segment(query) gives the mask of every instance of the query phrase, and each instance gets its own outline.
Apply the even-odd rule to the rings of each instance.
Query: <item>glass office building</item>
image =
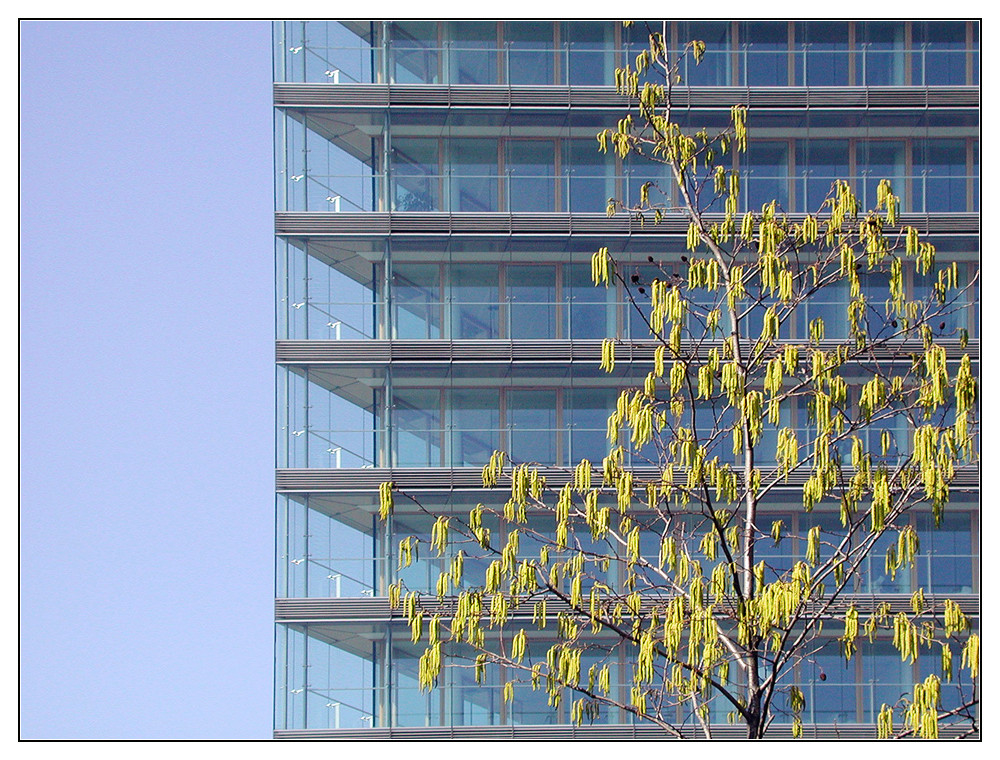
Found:
[[[599,153],[593,136],[622,117],[627,102],[614,91],[614,72],[646,45],[645,26],[593,21],[280,21],[273,24],[277,335],[277,535],[275,737],[648,738],[659,731],[608,709],[587,726],[573,727],[566,706],[548,707],[544,692],[518,691],[511,705],[501,698],[502,673],[478,686],[469,670],[446,670],[442,687],[426,694],[417,688],[417,659],[422,651],[386,600],[387,586],[403,573],[408,588],[430,592],[448,558],[423,557],[400,572],[395,554],[400,536],[429,536],[432,518],[400,504],[388,525],[377,519],[377,484],[390,480],[434,510],[463,512],[486,498],[479,473],[495,448],[518,459],[560,466],[606,455],[606,418],[621,388],[643,381],[651,353],[648,334],[619,290],[592,287],[589,268],[592,251],[606,245],[641,276],[648,257],[680,260],[688,223],[679,216],[654,226],[604,214],[609,196],[631,203],[658,167]],[[775,198],[791,214],[815,211],[835,178],[847,179],[869,209],[879,180],[889,178],[901,199],[902,218],[937,245],[939,260],[958,262],[960,280],[973,278],[979,263],[979,24],[975,21],[711,21],[667,22],[667,39],[675,50],[691,39],[705,40],[709,51],[676,92],[675,118],[691,128],[724,126],[734,103],[748,105],[751,143],[740,165],[747,209]],[[924,677],[927,663],[902,663],[890,642],[875,640],[846,666],[834,645],[795,675],[806,693],[806,736],[870,736],[880,704]],[[940,529],[920,510],[908,518],[922,538],[917,567],[891,576],[874,566],[858,598],[908,594],[920,583],[929,593],[949,595],[979,612],[979,481],[970,477],[957,491]],[[831,288],[811,302],[791,331],[801,339],[811,318],[824,316],[828,338],[846,337],[847,292]],[[837,516],[802,513],[792,487],[768,507],[797,533]],[[978,347],[977,289],[946,318]],[[624,339],[613,376],[598,369],[601,338]],[[805,410],[791,410],[784,424],[805,425]],[[888,293],[888,283],[872,279],[867,287]],[[926,286],[909,271],[914,288]]]

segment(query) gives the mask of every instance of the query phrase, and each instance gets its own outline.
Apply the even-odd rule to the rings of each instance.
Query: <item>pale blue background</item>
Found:
[[[273,621],[273,280],[270,25],[266,22],[34,22],[20,24],[20,373],[21,387],[20,578],[20,730],[23,738],[260,739],[270,737]]]

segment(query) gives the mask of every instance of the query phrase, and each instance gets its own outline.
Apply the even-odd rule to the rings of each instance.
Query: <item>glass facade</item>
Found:
[[[709,46],[703,64],[683,70],[684,85],[693,86],[818,87],[831,86],[965,86],[978,85],[979,29],[977,21],[703,21],[637,22],[627,30],[601,21],[409,21],[344,22],[339,27],[324,21],[276,21],[274,40],[275,81],[284,82],[542,86],[546,85],[601,86],[614,85],[614,69],[632,60],[645,47],[649,32],[665,33],[672,49],[680,50],[688,40],[701,39]]]
[[[275,126],[283,139],[276,153],[278,211],[345,211],[452,212],[546,212],[603,213],[611,196],[630,206],[637,203],[642,182],[659,180],[669,194],[670,190],[661,169],[644,159],[626,160],[596,151],[593,129],[583,117],[567,131],[572,135],[541,139],[529,136],[539,128],[530,124],[498,123],[489,113],[442,117],[441,137],[425,137],[426,127],[410,117],[402,124],[391,123],[391,113],[380,123],[365,127],[363,139],[371,153],[360,157],[362,135],[353,133],[348,141],[334,142],[331,136],[346,128],[340,120],[286,109]],[[758,210],[763,203],[776,199],[783,210],[796,213],[816,213],[837,179],[848,181],[866,208],[874,206],[878,181],[889,178],[905,212],[978,212],[978,124],[970,123],[962,128],[933,126],[919,118],[910,132],[921,136],[873,137],[870,124],[828,126],[829,114],[807,117],[807,129],[788,130],[793,135],[757,138],[738,164],[745,190],[741,195],[741,210]],[[700,116],[686,117],[694,124]]]
[[[452,556],[421,556],[401,570],[396,553],[400,537],[430,537],[432,518],[401,506],[387,524],[378,519],[373,474],[425,469],[430,473],[481,469],[496,448],[519,460],[561,466],[605,456],[607,418],[621,388],[642,382],[648,367],[623,361],[612,376],[567,351],[611,337],[640,342],[649,339],[649,324],[631,303],[654,278],[668,278],[684,252],[683,235],[633,231],[615,238],[616,254],[627,269],[627,284],[594,288],[589,257],[608,237],[572,222],[602,220],[609,197],[633,204],[646,181],[670,204],[672,185],[659,164],[598,153],[594,134],[621,116],[613,93],[614,71],[645,46],[648,25],[589,21],[408,21],[277,21],[274,26],[275,112],[275,203],[279,220],[296,222],[276,234],[277,423],[276,597],[280,603],[345,603],[351,614],[279,614],[276,625],[275,728],[278,732],[403,727],[553,725],[570,723],[568,705],[550,706],[543,693],[519,686],[512,705],[503,700],[504,673],[487,669],[487,682],[477,685],[469,668],[448,669],[443,687],[426,694],[417,687],[419,646],[411,644],[408,629],[385,613],[387,585],[403,577],[408,588],[430,594]],[[979,226],[961,224],[979,213],[979,116],[977,107],[887,105],[879,110],[837,102],[840,93],[962,93],[979,88],[979,26],[975,21],[713,21],[648,22],[678,49],[689,39],[704,39],[709,49],[701,66],[682,72],[692,105],[677,117],[686,128],[721,124],[729,112],[698,95],[729,87],[809,91],[810,108],[751,108],[751,148],[741,158],[744,210],[774,199],[791,215],[819,210],[835,178],[850,181],[865,208],[873,206],[878,180],[890,178],[904,213],[918,215],[941,260],[956,262],[961,287],[944,316],[950,336],[979,338]],[[829,643],[795,665],[790,675],[806,694],[808,724],[874,723],[879,707],[940,666],[925,656],[904,665],[888,641],[866,642],[846,665],[832,631]],[[979,594],[979,492],[959,493],[938,526],[928,510],[916,510],[907,518],[920,537],[921,552],[913,569],[888,574],[876,549],[856,595]],[[788,538],[759,549],[776,572],[801,558],[810,527],[832,537],[841,530],[835,504],[806,514],[793,491],[766,504],[766,521],[783,520]],[[781,332],[780,339],[803,339],[813,319],[823,318],[828,339],[847,338],[847,287],[822,289]],[[492,494],[430,484],[421,495],[430,510],[463,513]],[[858,433],[874,449],[884,430],[892,435],[889,457],[905,457],[912,423],[900,415]],[[627,654],[610,640],[602,657],[589,664],[606,664],[627,702]],[[461,88],[498,95],[491,105],[448,107]],[[909,268],[903,274],[907,288],[930,301],[934,281]],[[467,584],[482,580],[488,560],[465,546]],[[810,441],[806,410],[790,408],[780,422]],[[874,311],[883,310],[889,284],[864,275]],[[632,722],[625,712],[604,708],[591,717],[597,726]],[[347,346],[346,359],[322,358],[325,345]],[[468,218],[481,224],[474,233],[443,227]],[[738,462],[727,439],[716,446],[721,461]],[[539,221],[529,231],[511,232],[511,218]],[[504,362],[475,352],[509,345]],[[554,527],[532,517],[531,531],[552,536]],[[603,582],[616,589],[625,582],[613,568]],[[692,319],[683,337],[698,338],[703,328]],[[376,98],[389,84],[394,94],[386,106]],[[529,537],[520,546],[525,556],[538,552]],[[536,98],[522,107],[513,104],[524,91]],[[942,702],[953,704],[956,690],[946,685]],[[447,654],[457,662],[470,653],[454,649]],[[648,465],[640,452],[627,465]],[[323,91],[341,98],[324,106]],[[330,474],[351,476],[323,485]]]

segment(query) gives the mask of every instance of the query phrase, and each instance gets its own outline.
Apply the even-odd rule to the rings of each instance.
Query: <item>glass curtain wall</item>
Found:
[[[517,258],[538,263],[473,264],[462,261],[415,262],[441,253],[419,252],[388,253],[394,258],[389,285],[383,283],[385,265],[367,260],[383,255],[351,245],[318,240],[277,241],[277,335],[280,340],[452,339],[567,340],[600,340],[611,335],[641,341],[651,338],[645,316],[629,300],[629,293],[644,301],[635,288],[669,276],[674,256],[659,266],[623,263],[630,278],[636,277],[628,292],[620,282],[613,287],[594,287],[588,263],[541,263],[561,256],[540,248],[536,253],[522,252]],[[808,322],[821,316],[828,338],[846,338],[849,295],[844,284],[835,284],[811,296],[784,330],[782,338],[799,339],[808,336]],[[966,329],[972,337],[978,336],[977,289],[957,294],[946,315],[951,329]],[[939,251],[941,261],[956,259],[960,282],[969,284],[976,267],[967,260],[974,256],[974,239],[943,239]],[[914,296],[928,301],[932,294],[928,281],[907,265],[904,282]],[[818,209],[825,179],[806,171],[801,183]],[[953,197],[968,190],[962,179],[949,180],[943,173],[925,175],[953,185]],[[809,154],[834,164],[840,147],[834,144]],[[694,295],[702,310],[714,307],[719,295],[706,292]],[[690,318],[689,330],[700,330],[696,315]],[[939,195],[934,202],[940,208],[949,202]],[[818,173],[839,168],[820,166]],[[493,255],[484,250],[479,259]]]
[[[399,84],[612,86],[614,68],[634,59],[637,47],[645,44],[649,31],[661,32],[662,22],[637,22],[629,28],[597,21],[446,21],[404,20],[383,22],[275,21],[275,81],[338,84],[385,82]],[[667,36],[674,51],[693,39],[705,40],[708,48],[702,65],[684,67],[683,81],[690,86],[916,86],[977,85],[979,80],[979,30],[976,21],[815,21],[678,21],[667,24]]]
[[[293,112],[277,116],[276,191],[278,210],[335,213],[369,211],[480,213],[604,213],[611,197],[630,207],[639,202],[641,185],[651,181],[650,200],[673,209],[672,179],[663,164],[633,154],[623,161],[612,153],[599,153],[593,136],[542,138],[515,135],[481,117],[467,119],[462,129],[481,136],[429,137],[407,135],[406,126],[395,128],[387,162],[382,161],[383,125],[366,127],[379,133],[373,138],[355,128],[347,133],[344,120]],[[851,182],[866,208],[873,206],[878,181],[890,178],[905,212],[962,212],[978,210],[978,143],[975,126],[946,130],[928,124],[914,129],[912,137],[873,137],[871,129],[818,127],[809,129],[815,136],[770,136],[751,141],[748,153],[740,157],[744,181],[743,204],[756,209],[766,200],[777,199],[787,212],[814,212],[836,178]]]

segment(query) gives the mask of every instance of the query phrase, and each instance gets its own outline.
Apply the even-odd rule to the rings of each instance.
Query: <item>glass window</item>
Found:
[[[899,21],[865,21],[856,23],[856,43],[857,51],[855,60],[857,69],[856,79],[858,83],[870,86],[904,85],[904,64],[905,22]]]
[[[494,451],[500,448],[499,431],[499,392],[496,388],[452,389],[450,396],[450,424],[451,454],[449,465],[454,467],[473,466],[482,466],[487,462]]]
[[[441,316],[440,267],[435,264],[399,264],[394,267],[392,279],[395,337],[401,339],[441,339]]]
[[[978,139],[972,140],[972,165],[971,169],[972,173],[970,180],[972,188],[972,208],[969,210],[977,212],[980,210],[980,201],[979,197],[980,189],[980,161],[979,154],[980,148]]]
[[[392,81],[399,83],[438,83],[440,79],[439,72],[439,61],[440,49],[438,45],[437,21],[426,21],[412,20],[392,22],[391,31],[391,41]]]
[[[801,184],[796,187],[796,205],[799,211],[814,214],[818,212],[836,179],[849,179],[850,165],[850,145],[848,140],[799,140],[796,144],[796,166],[800,169]]]
[[[803,718],[805,722],[826,723],[857,723],[857,698],[856,673],[857,657],[848,663],[841,653],[837,642],[829,642],[800,665],[803,690],[806,700],[806,706]]]
[[[748,146],[747,161],[747,169],[743,173],[742,180],[746,189],[742,194],[749,209],[759,212],[763,204],[777,201],[779,210],[789,211],[788,180],[788,143],[783,141],[751,141]]]
[[[965,263],[958,264],[958,289],[949,291],[944,304],[939,303],[934,293],[933,288],[937,281],[937,272],[940,267],[947,266],[946,262],[940,262],[939,267],[926,274],[913,273],[914,284],[913,297],[926,301],[930,313],[939,312],[933,319],[932,328],[947,337],[957,337],[959,328],[968,329],[971,336],[976,332],[976,317],[973,311],[978,302],[973,288],[962,292],[968,285],[968,269]]]
[[[449,142],[450,154],[449,170],[451,210],[463,212],[492,212],[498,210],[497,188],[498,184],[497,140],[465,139],[457,139]]]
[[[688,21],[679,23],[677,44],[681,47],[694,40],[702,40],[706,45],[706,51],[700,64],[696,63],[692,56],[685,57],[682,75],[685,86],[725,86],[731,84],[731,26],[729,21]]]
[[[284,597],[357,597],[373,593],[373,562],[375,551],[372,535],[333,519],[319,509],[309,509],[309,496],[293,498],[279,495],[279,528],[284,534],[278,566],[279,581],[276,595]]]
[[[530,462],[542,464],[559,464],[556,448],[557,434],[556,396],[555,390],[512,390],[507,392],[507,407],[510,435],[510,455],[515,462]]]
[[[665,266],[666,272],[652,264],[625,266],[623,273],[628,279],[628,289],[623,287],[622,306],[624,310],[624,321],[628,328],[628,334],[632,339],[647,340],[651,338],[649,319],[651,308],[651,285],[654,280],[665,280],[673,273],[669,266]],[[665,320],[664,329],[669,333],[670,325]],[[643,289],[645,293],[639,293],[639,288]],[[629,293],[634,302],[629,300]]]
[[[848,336],[847,306],[849,301],[849,286],[846,280],[841,279],[820,288],[801,304],[795,311],[796,327],[796,337],[801,339],[809,336],[809,326],[812,321],[822,318],[825,337],[829,339],[842,339]]]
[[[789,65],[788,24],[784,21],[756,21],[741,23],[740,40],[742,44],[742,51],[743,84],[750,86],[787,86]]]
[[[398,389],[393,399],[393,424],[395,459],[396,466],[441,466],[441,447],[442,429],[440,408],[441,404],[440,393],[437,389]]]
[[[911,663],[903,661],[898,650],[890,641],[877,641],[872,642],[864,641],[860,644],[862,669],[863,711],[863,719],[870,721],[877,716],[882,704],[895,705],[903,695],[912,694],[913,684],[913,669]]]
[[[615,303],[616,289],[613,285],[609,287],[595,286],[592,279],[589,265],[564,265],[563,273],[564,333],[573,340],[603,339],[616,333]]]
[[[497,26],[494,20],[475,21],[449,21],[446,48],[450,55],[450,84],[497,84]]]
[[[966,165],[966,141],[957,140],[923,140],[914,142],[913,151],[914,177],[913,181],[914,211],[943,212],[962,212],[968,210],[967,190],[969,181]]]
[[[919,670],[919,681],[923,681],[931,674],[937,675],[941,680],[941,712],[949,712],[960,707],[968,701],[963,698],[963,684],[957,681],[950,682],[945,678],[942,666],[941,650],[938,646],[931,649],[921,648],[917,663]],[[951,659],[951,671],[954,675],[959,673],[961,660],[959,647],[953,643],[950,647],[952,654]]]
[[[534,84],[549,85],[554,83],[554,66],[555,56],[554,27],[551,22],[539,21],[506,21],[504,25],[504,36],[507,60],[506,78],[508,83],[514,85],[523,85]]]
[[[664,20],[660,19],[653,20],[635,20],[631,26],[621,28],[621,37],[622,43],[621,58],[617,60],[616,65],[620,66],[626,63],[634,68],[634,62],[637,54],[649,47],[649,38],[651,34],[663,35],[669,43],[669,33]],[[648,82],[661,85],[664,81],[663,69],[658,65],[654,65],[639,74],[639,87]]]
[[[843,86],[849,84],[848,35],[848,23],[840,21],[810,21],[796,23],[796,43],[799,48],[796,65],[796,83],[808,86]]]
[[[506,271],[506,282],[509,326],[508,337],[515,339],[551,339],[556,337],[555,266],[509,266]]]
[[[415,552],[410,565],[403,567],[398,566],[397,546],[400,539],[412,536],[425,544],[429,542],[432,526],[435,518],[428,515],[397,512],[393,516],[391,533],[386,535],[386,544],[390,553],[388,570],[390,578],[401,580],[409,590],[426,591],[434,589],[440,573],[448,568],[449,556],[439,557],[436,552],[419,551]]]
[[[499,725],[504,707],[503,696],[499,681],[499,668],[488,666],[481,682],[477,682],[474,669],[470,667],[447,667],[443,677],[446,681],[444,695],[439,690],[437,694],[444,697],[449,714],[447,720],[450,725]],[[466,663],[475,659],[475,653],[469,647],[456,645],[452,643],[447,646],[446,655],[454,661],[461,657]]]
[[[594,463],[599,463],[607,454],[609,446],[606,437],[608,415],[614,409],[618,396],[618,391],[613,389],[573,388],[564,392],[564,417],[567,428],[567,446],[570,462],[576,463],[585,458]]]
[[[969,513],[951,512],[945,510],[940,525],[936,525],[932,514],[919,514],[917,521],[917,528],[920,539],[920,553],[917,559],[919,584],[929,593],[936,594],[973,593],[973,565],[977,564],[972,537],[972,517]]]
[[[889,276],[888,271],[862,271],[860,277],[860,289],[866,300],[866,307],[864,323],[864,328],[869,337],[874,338],[885,337],[892,329],[886,308],[886,301],[890,299]]]
[[[562,21],[561,35],[564,51],[565,82],[571,86],[588,85],[613,85],[614,56],[613,45],[613,25],[604,22],[588,21]]]
[[[906,565],[899,568],[894,575],[886,570],[885,561],[886,551],[897,544],[898,534],[894,531],[885,531],[874,543],[871,550],[865,558],[861,574],[858,578],[855,590],[859,593],[884,594],[893,594],[910,593],[914,590],[912,580],[912,569]]]
[[[864,141],[857,145],[857,168],[862,180],[859,187],[855,187],[855,192],[858,193],[862,211],[874,209],[877,203],[877,188],[880,181],[887,178],[891,183],[894,193],[901,198],[901,211],[911,210],[911,201],[906,191],[905,176],[905,144],[900,141]]]
[[[376,713],[377,693],[373,685],[372,646],[348,635],[350,643],[342,647],[332,646],[320,631],[313,633],[315,626],[278,625],[279,655],[276,669],[276,726],[291,729],[369,728]]]
[[[423,646],[407,643],[392,645],[391,664],[392,672],[391,725],[403,727],[419,727],[440,725],[442,721],[442,702],[440,690],[422,691],[419,685],[419,659],[424,650]]]
[[[767,569],[765,576],[765,582],[770,583],[791,570],[795,562],[801,558],[794,552],[794,540],[792,536],[794,529],[793,516],[789,514],[769,513],[758,519],[758,527],[764,535],[755,545],[756,560],[764,562]],[[771,535],[772,526],[777,521],[781,521],[781,539],[776,545]]]
[[[566,175],[566,206],[570,212],[606,212],[608,198],[615,197],[614,171],[615,167],[614,156],[611,152],[604,154],[599,152],[596,141],[592,139],[572,139],[563,141],[563,170]]]
[[[499,338],[499,294],[498,267],[494,265],[461,264],[453,266],[450,271],[451,339],[488,339]]]
[[[393,208],[397,211],[440,211],[438,140],[423,138],[402,138],[393,141],[392,160],[393,188]]]
[[[550,212],[555,210],[555,143],[551,140],[510,140],[506,142],[507,150],[506,174],[508,182],[507,209],[516,212]]]
[[[655,159],[632,153],[625,159],[624,171],[625,175],[624,189],[625,195],[621,200],[630,208],[640,205],[642,185],[647,182],[655,183],[648,190],[648,204],[653,207],[669,206],[675,193],[673,176],[669,165]]]
[[[914,85],[966,85],[966,33],[964,21],[934,20],[936,21],[916,21],[912,23],[912,81]]]

